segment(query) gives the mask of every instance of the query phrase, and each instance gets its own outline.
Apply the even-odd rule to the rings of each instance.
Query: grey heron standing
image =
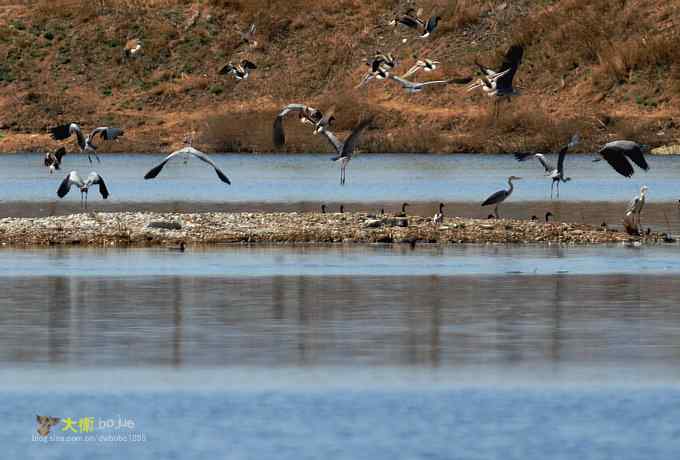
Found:
[[[506,200],[512,193],[514,189],[512,180],[521,180],[521,177],[513,176],[508,177],[508,183],[509,187],[507,190],[503,189],[496,192],[489,196],[480,206],[484,206],[495,205],[494,212],[495,217],[499,218],[498,208],[500,203]]]
[[[96,128],[85,138],[80,127],[77,123],[70,123],[50,128],[51,137],[56,140],[65,140],[75,133],[77,144],[80,149],[81,153],[86,153],[91,164],[91,155],[94,155],[98,162],[101,162],[96,152],[97,146],[93,143],[98,134],[104,140],[113,140],[125,134],[122,129],[113,127],[100,127]]]
[[[75,185],[79,187],[81,194],[81,207],[87,208],[87,196],[89,187],[93,185],[99,185],[99,191],[103,199],[107,199],[109,195],[109,192],[103,178],[96,172],[91,172],[85,181],[80,177],[77,171],[71,171],[61,183],[57,191],[58,198],[63,198],[70,190],[73,185]]]
[[[553,198],[553,193],[556,183],[557,187],[557,197],[559,200],[559,188],[560,182],[567,182],[571,180],[571,178],[564,175],[564,162],[567,151],[575,146],[580,142],[580,138],[578,134],[574,134],[568,143],[561,148],[558,154],[557,168],[548,162],[543,154],[519,153],[515,153],[515,158],[519,161],[523,161],[532,156],[536,157],[545,170],[545,175],[550,177],[552,180],[550,197]]]
[[[620,174],[629,178],[635,173],[629,159],[645,171],[649,170],[649,166],[643,154],[650,148],[648,146],[639,144],[635,142],[626,140],[617,140],[606,144],[598,153],[603,158],[594,160],[595,161],[605,160]]]
[[[168,155],[157,165],[150,170],[145,174],[144,179],[153,179],[159,174],[167,162],[175,158],[186,155],[187,156],[191,155],[208,164],[213,167],[219,179],[223,182],[229,185],[232,183],[226,175],[205,153],[193,148],[191,138],[186,141],[187,146]]]
[[[645,204],[648,187],[644,185],[640,189],[640,194],[633,199],[626,210],[624,218],[624,227],[628,234],[639,235],[641,229],[640,216]]]

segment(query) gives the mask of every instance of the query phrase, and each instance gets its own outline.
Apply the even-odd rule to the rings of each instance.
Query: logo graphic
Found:
[[[56,417],[53,417],[36,415],[36,418],[38,426],[37,431],[41,436],[45,437],[49,435],[51,427],[52,427],[60,423],[60,418]]]

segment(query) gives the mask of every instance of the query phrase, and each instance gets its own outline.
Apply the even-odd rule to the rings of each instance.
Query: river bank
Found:
[[[12,246],[34,246],[65,245],[139,247],[186,244],[263,243],[429,243],[452,244],[475,243],[512,243],[517,244],[540,243],[588,244],[620,243],[630,241],[632,237],[622,232],[582,224],[500,219],[481,219],[445,218],[443,225],[433,225],[431,218],[415,216],[404,217],[378,216],[367,213],[202,213],[198,214],[135,212],[87,213],[37,218],[0,218],[0,244]],[[663,242],[663,235],[652,233],[642,238],[646,242]]]

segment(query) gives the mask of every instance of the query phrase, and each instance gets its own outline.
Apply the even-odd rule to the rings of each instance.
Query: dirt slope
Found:
[[[43,150],[58,145],[44,133],[55,123],[78,121],[86,128],[110,123],[127,129],[123,141],[102,145],[103,151],[166,151],[179,145],[185,133],[194,130],[201,146],[209,151],[272,151],[271,124],[275,113],[288,102],[304,102],[322,108],[336,107],[337,129],[344,132],[369,112],[377,117],[362,146],[363,151],[433,152],[539,150],[553,149],[578,130],[585,139],[579,150],[590,150],[609,139],[624,137],[655,145],[676,143],[680,133],[677,120],[680,89],[679,1],[610,0],[422,1],[417,4],[425,17],[436,12],[443,19],[431,39],[415,39],[415,34],[386,25],[396,12],[414,3],[402,1],[318,0],[217,0],[198,2],[171,0],[42,0],[0,4],[0,151]],[[499,119],[492,117],[492,101],[480,94],[466,93],[464,86],[433,87],[414,95],[407,95],[393,82],[370,82],[365,88],[355,89],[365,71],[364,60],[377,50],[396,53],[401,59],[400,70],[409,68],[416,56],[437,59],[444,63],[433,74],[418,73],[416,80],[472,74],[474,59],[493,65],[511,43],[523,43],[527,52],[515,82],[523,94],[503,107]],[[287,122],[289,144],[286,151],[330,151],[323,138],[309,135],[309,129],[292,119]],[[223,64],[248,58],[259,65],[246,82],[216,72]],[[239,32],[253,22],[257,25],[257,47],[242,43]],[[132,37],[142,40],[142,54],[128,60],[122,49]]]

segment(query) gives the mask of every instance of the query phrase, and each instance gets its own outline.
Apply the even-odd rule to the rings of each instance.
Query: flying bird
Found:
[[[204,153],[192,147],[191,143],[192,143],[191,139],[185,142],[189,145],[170,154],[166,157],[157,165],[150,170],[145,174],[144,179],[153,179],[159,174],[167,162],[174,158],[179,157],[193,156],[213,167],[217,175],[221,181],[229,185],[231,184],[230,180],[222,170]]]
[[[512,181],[521,179],[521,177],[513,176],[508,177],[508,183],[509,187],[507,190],[503,189],[498,191],[494,193],[490,196],[483,202],[481,206],[495,205],[494,212],[495,217],[499,218],[498,208],[500,203],[504,201],[513,193],[514,187]]]
[[[545,175],[550,177],[552,179],[551,190],[551,200],[553,196],[553,191],[556,184],[557,192],[557,197],[559,200],[559,188],[560,182],[567,182],[571,180],[571,178],[564,175],[564,162],[567,151],[577,145],[580,141],[580,137],[578,134],[574,134],[568,143],[561,148],[558,154],[557,168],[548,162],[543,154],[519,153],[515,153],[515,158],[519,161],[524,161],[532,156],[534,156],[541,164],[545,170]]]
[[[123,129],[112,127],[100,127],[96,128],[85,138],[80,127],[77,123],[70,123],[50,128],[51,137],[56,140],[65,140],[75,133],[77,144],[80,149],[81,153],[86,153],[91,164],[92,162],[91,155],[94,155],[98,162],[101,162],[96,152],[97,147],[94,143],[95,138],[99,135],[102,140],[114,140],[124,134]]]
[[[649,170],[649,166],[643,154],[650,148],[648,146],[639,144],[635,142],[626,140],[619,140],[605,144],[603,148],[598,151],[602,158],[593,161],[606,160],[619,174],[629,178],[633,176],[634,170],[629,159],[645,171]]]
[[[513,80],[516,73],[523,58],[524,48],[520,45],[512,45],[506,53],[503,62],[498,70],[494,70],[486,67],[476,62],[475,63],[482,74],[483,78],[468,87],[468,91],[481,87],[489,97],[497,97],[495,107],[496,116],[498,113],[498,102],[503,98],[507,99],[520,93],[513,88]]]
[[[430,36],[434,31],[437,27],[439,20],[441,20],[441,17],[435,15],[430,17],[424,27],[424,28],[423,32],[419,38],[426,38]]]
[[[421,91],[428,86],[441,84],[442,85],[447,85],[451,83],[464,83],[470,80],[464,79],[453,78],[445,80],[438,80],[423,82],[412,82],[403,78],[394,75],[388,74],[388,78],[393,80],[400,84],[405,91],[409,93],[416,93]]]
[[[410,7],[404,14],[397,14],[388,24],[394,26],[398,24],[416,30],[422,27],[425,27],[425,23],[419,17],[420,10],[418,11]]]
[[[124,53],[126,58],[131,58],[137,55],[142,49],[142,44],[140,40],[136,38],[127,41],[124,47]]]
[[[645,204],[648,187],[644,185],[640,189],[640,194],[633,199],[626,210],[624,218],[624,227],[627,233],[634,235],[639,235],[641,229],[640,216]]]
[[[218,73],[221,75],[233,74],[236,80],[244,80],[249,78],[250,71],[257,68],[256,64],[246,59],[242,59],[239,64],[235,65],[231,62],[230,62],[219,69]]]
[[[274,121],[273,128],[273,144],[278,147],[285,145],[285,134],[283,126],[283,121],[286,115],[292,112],[297,112],[300,120],[303,123],[310,124],[315,126],[315,132],[317,126],[324,117],[324,114],[318,109],[302,104],[295,103],[285,106],[277,116]],[[329,117],[329,125],[331,120]]]
[[[440,61],[424,58],[426,59],[418,59],[414,65],[405,73],[400,78],[407,78],[412,75],[416,73],[421,69],[427,72],[431,72],[431,71],[435,70],[440,63]]]
[[[258,43],[255,39],[256,26],[253,22],[246,31],[242,31],[238,29],[237,30],[240,36],[242,41],[252,47],[256,47]]]
[[[316,121],[313,133],[315,135],[319,133],[324,129],[328,129],[335,120],[334,113],[334,108],[331,108],[323,114],[322,118],[317,122]]]
[[[346,167],[352,157],[362,132],[372,123],[372,117],[363,120],[353,129],[351,133],[344,142],[339,141],[337,137],[330,131],[326,129],[321,129],[320,133],[324,135],[332,146],[334,147],[338,155],[330,160],[341,163],[340,185],[344,185],[346,176]]]
[[[60,170],[61,162],[63,157],[66,153],[66,149],[62,146],[57,149],[58,150],[47,152],[45,153],[44,166],[49,168],[49,173],[52,174],[56,170]]]
[[[366,65],[370,67],[370,70],[366,73],[361,82],[357,87],[358,88],[363,86],[372,79],[383,79],[387,78],[388,72],[397,66],[397,59],[390,53],[384,54],[378,51],[371,59],[366,62]]]
[[[103,178],[96,172],[91,172],[85,181],[80,177],[77,171],[71,171],[61,183],[57,191],[58,198],[64,198],[68,193],[73,185],[75,185],[79,187],[81,194],[81,207],[87,208],[87,200],[88,190],[91,185],[99,185],[99,192],[103,199],[107,199],[109,195],[109,192]]]

